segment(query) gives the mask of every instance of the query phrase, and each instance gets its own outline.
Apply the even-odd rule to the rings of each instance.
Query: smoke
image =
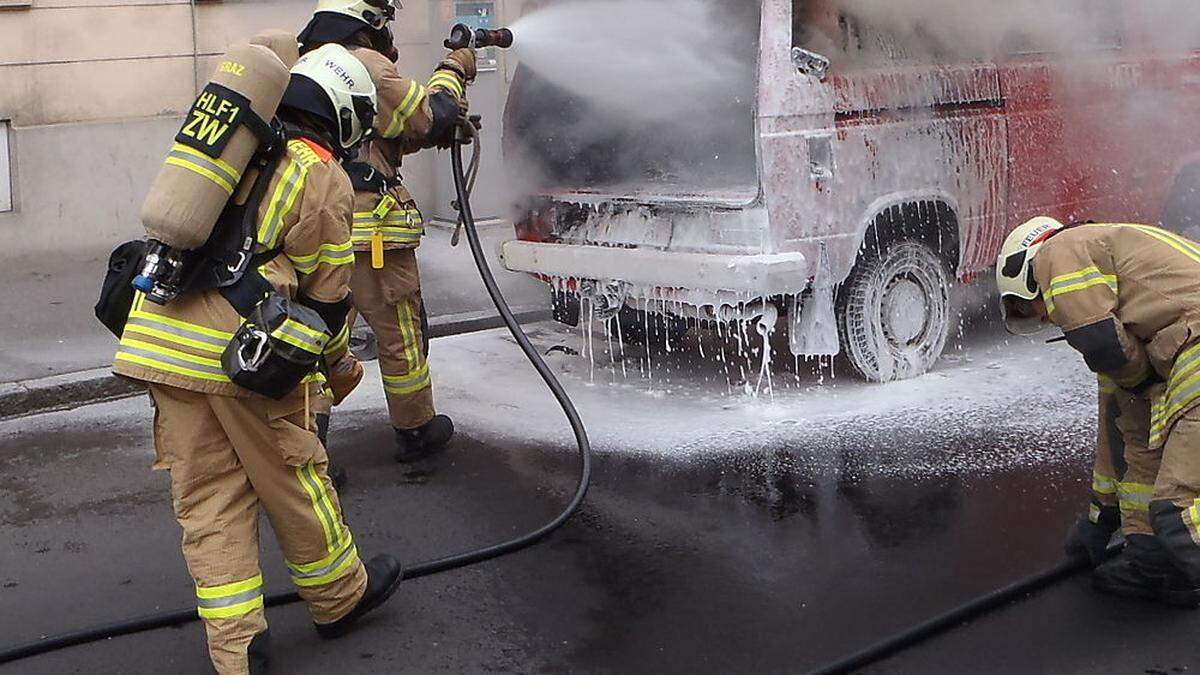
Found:
[[[753,105],[757,83],[758,3],[741,0],[556,0],[514,23],[515,49],[521,65],[509,103],[507,132],[519,137],[529,173],[540,173],[548,184],[559,186],[692,189],[730,177],[738,183],[754,183]]]
[[[1045,53],[1069,56],[1145,41],[1157,51],[1182,51],[1200,46],[1200,11],[1193,0],[1139,0],[1135,3],[1104,0],[835,0],[829,2],[810,0],[806,5],[809,38],[851,59],[936,58],[990,59],[1014,54]]]
[[[616,113],[641,119],[661,119],[683,112],[734,89],[741,89],[740,80],[748,76],[745,48],[734,43],[731,33],[714,11],[714,3],[703,0],[590,0],[575,2],[561,2],[523,18],[512,27],[516,38],[514,49],[522,62],[552,84]]]

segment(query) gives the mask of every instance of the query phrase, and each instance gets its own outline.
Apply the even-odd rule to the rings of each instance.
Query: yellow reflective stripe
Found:
[[[1054,277],[1051,281],[1050,288],[1044,290],[1042,294],[1047,307],[1048,313],[1053,313],[1056,304],[1054,299],[1070,293],[1084,290],[1097,286],[1107,286],[1114,294],[1118,294],[1119,290],[1118,279],[1116,275],[1106,274],[1093,265],[1074,272]]]
[[[413,80],[405,97],[393,113],[392,119],[382,135],[385,138],[393,138],[401,134],[404,130],[408,121],[418,108],[425,95],[425,88]]]
[[[1154,485],[1126,482],[1119,482],[1118,487],[1120,509],[1127,511],[1148,511],[1154,492]]]
[[[387,228],[379,231],[385,243],[415,243],[421,241],[424,231],[422,230],[416,230],[392,228]],[[371,239],[374,235],[375,231],[369,231],[369,233],[360,233],[356,231],[351,238],[351,244],[357,244],[370,243]]]
[[[449,71],[441,70],[434,73],[430,79],[428,85],[429,89],[440,87],[455,95],[460,100],[464,94],[464,87],[458,75]]]
[[[1098,524],[1100,519],[1101,511],[1100,507],[1094,504],[1090,504],[1089,509],[1089,521],[1094,524]]]
[[[1098,494],[1109,495],[1113,495],[1117,494],[1119,484],[1116,478],[1106,476],[1094,471],[1092,490]]]
[[[145,319],[152,322],[179,329],[196,333],[200,335],[218,339],[228,342],[232,340],[233,333],[219,330],[187,322],[170,317],[144,312],[139,309],[144,301],[144,296],[138,298],[130,317]]]
[[[330,500],[324,484],[315,471],[314,464],[311,460],[307,465],[296,467],[297,476],[303,488],[309,496],[315,513],[325,535],[328,551],[332,553],[337,549],[342,539],[341,529],[337,519],[337,512]]]
[[[1173,248],[1196,262],[1200,263],[1200,251],[1194,243],[1171,232],[1157,228],[1141,225],[1128,225],[1138,231],[1148,235]]]
[[[410,302],[404,301],[397,306],[398,324],[404,344],[405,358],[408,368],[413,371],[422,361],[420,347],[414,326],[416,320]]]
[[[293,160],[282,175],[271,197],[259,228],[258,237],[258,243],[267,248],[275,248],[284,220],[293,208],[307,177],[307,168],[300,163]]]
[[[128,338],[123,338],[115,358],[151,368],[199,379],[221,382],[230,382],[228,375],[222,370],[220,359],[210,359],[196,356],[172,349]]]
[[[1200,395],[1200,345],[1194,345],[1183,352],[1175,362],[1166,393],[1153,405],[1151,431],[1152,447],[1156,447],[1172,418],[1197,399]]]
[[[218,354],[222,353],[232,338],[232,334],[212,330],[205,327],[140,311],[140,302],[130,313],[125,329],[126,333],[138,333],[200,350]]]
[[[357,550],[352,538],[348,533],[344,542],[337,549],[321,560],[312,563],[298,564],[287,562],[294,585],[302,587],[308,587],[326,585],[344,576],[358,560]]]
[[[329,338],[327,334],[319,332],[289,318],[272,332],[271,336],[282,341],[315,354],[321,354]]]
[[[288,255],[298,273],[309,274],[316,270],[320,264],[335,266],[354,264],[353,242],[348,241],[340,244],[322,244],[315,253],[303,256]]]
[[[351,331],[349,322],[345,322],[340,332],[328,342],[325,348],[325,353],[327,354],[339,351],[348,345]]]
[[[264,606],[263,590],[263,578],[261,573],[250,579],[214,587],[206,587],[196,586],[197,610],[200,617],[208,619],[231,618],[241,616]]]
[[[190,160],[177,157],[168,157],[164,163],[191,171],[211,181],[223,189],[231,197],[236,187],[225,178],[219,175],[208,168]]]
[[[391,211],[383,219],[377,218],[372,212],[359,212],[354,214],[354,225],[361,226],[374,226],[380,223],[397,225],[423,222],[423,218],[419,209],[400,209]]]
[[[263,577],[261,573],[254,577],[241,581],[223,585],[210,587],[202,587],[197,584],[196,591],[197,597],[201,599],[219,599],[225,597],[239,594],[262,587],[263,583]]]
[[[429,364],[425,362],[411,373],[401,376],[382,375],[385,392],[391,394],[402,395],[415,393],[429,387],[431,383]]]
[[[212,157],[187,145],[179,143],[175,143],[171,150],[171,154],[176,155],[187,155],[202,163],[210,164],[214,166],[218,173],[223,173],[235,185],[239,182],[242,176],[240,171],[232,165],[218,157]]]

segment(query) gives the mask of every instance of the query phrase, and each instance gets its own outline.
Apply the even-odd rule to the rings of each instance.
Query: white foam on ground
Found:
[[[654,353],[652,370],[631,356],[624,369],[555,351],[546,358],[578,406],[598,455],[647,455],[673,461],[697,461],[715,456],[801,463],[807,471],[859,476],[914,476],[980,474],[1031,464],[1052,472],[1072,470],[1091,451],[1095,430],[1095,380],[1072,349],[1035,340],[984,336],[945,357],[934,372],[915,379],[883,385],[862,383],[847,377],[819,379],[777,371],[773,395],[756,397],[729,383],[709,352],[702,360],[694,343],[677,346],[673,354]],[[499,446],[556,448],[573,453],[573,438],[560,409],[505,330],[434,340],[431,361],[438,409],[452,416],[462,434]],[[0,423],[0,439],[9,442],[35,426],[40,430],[92,428],[99,433],[125,428],[132,417],[147,427],[147,439],[135,451],[149,454],[150,407],[145,396]],[[388,424],[377,364],[369,363],[364,383],[337,412],[365,424],[376,411],[380,424]],[[583,354],[585,342],[575,330],[545,322],[529,329],[542,354],[553,345],[566,345]],[[602,346],[596,359],[606,358]]]

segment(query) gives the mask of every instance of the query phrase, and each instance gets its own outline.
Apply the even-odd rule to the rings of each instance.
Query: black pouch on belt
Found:
[[[133,302],[135,291],[132,284],[134,278],[140,271],[147,246],[146,240],[136,240],[124,243],[117,247],[110,256],[99,299],[93,310],[98,320],[117,337],[121,338]]]
[[[222,355],[222,367],[234,383],[249,390],[277,400],[283,398],[296,389],[305,377],[316,370],[321,361],[324,349],[331,336],[325,321],[313,310],[273,292],[267,295],[249,314]]]

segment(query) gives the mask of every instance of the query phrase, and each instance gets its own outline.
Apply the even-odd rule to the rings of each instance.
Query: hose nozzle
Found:
[[[514,38],[512,31],[507,28],[503,28],[490,30],[481,28],[473,30],[468,26],[460,23],[455,25],[451,30],[450,37],[444,42],[444,46],[449,49],[498,47],[504,49],[510,48],[513,44]]]

